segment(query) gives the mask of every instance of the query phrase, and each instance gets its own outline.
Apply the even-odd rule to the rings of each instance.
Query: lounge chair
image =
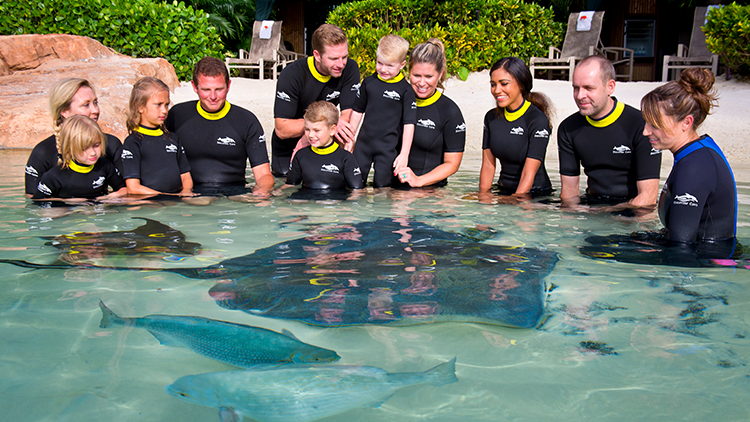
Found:
[[[696,6],[689,48],[682,44],[678,45],[677,55],[666,55],[663,60],[662,81],[665,82],[669,80],[670,70],[686,69],[692,67],[709,68],[716,76],[718,68],[718,55],[712,53],[708,50],[705,39],[705,35],[702,31],[702,27],[705,22],[705,18],[708,8]]]
[[[632,80],[633,66],[633,50],[619,47],[604,47],[601,42],[600,37],[604,12],[599,10],[591,16],[591,25],[589,31],[578,31],[577,26],[580,13],[571,13],[569,17],[568,26],[562,50],[550,45],[548,57],[531,57],[530,62],[530,70],[533,76],[536,69],[547,70],[563,70],[568,72],[568,77],[572,82],[573,72],[577,63],[584,58],[597,53],[610,59],[616,68],[625,66],[626,72],[618,74],[615,77]]]
[[[281,33],[281,29],[282,21],[271,22],[269,21],[255,21],[253,28],[253,36],[251,44],[250,52],[240,48],[239,58],[226,58],[225,62],[228,69],[236,68],[249,71],[251,75],[257,70],[260,80],[264,79],[264,75],[266,71],[270,71],[273,79],[277,79],[279,72],[289,63],[305,55],[284,49]]]

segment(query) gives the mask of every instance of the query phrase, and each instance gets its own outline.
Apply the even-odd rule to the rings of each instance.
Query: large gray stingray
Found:
[[[210,289],[210,295],[223,307],[274,318],[292,319],[319,326],[335,326],[357,324],[414,324],[441,321],[469,321],[523,328],[537,327],[544,312],[545,288],[544,277],[551,272],[558,258],[553,252],[521,247],[500,246],[481,243],[464,235],[448,232],[426,224],[406,219],[380,219],[375,221],[324,228],[304,238],[284,242],[204,268],[166,268],[154,270],[178,273],[186,277],[223,280]],[[35,264],[17,260],[0,261],[31,268],[107,268],[121,270],[144,270],[140,268]]]

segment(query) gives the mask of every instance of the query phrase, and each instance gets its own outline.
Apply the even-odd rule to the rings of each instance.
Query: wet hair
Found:
[[[65,118],[61,114],[70,108],[74,96],[81,87],[88,87],[96,94],[95,90],[88,80],[79,78],[65,78],[54,83],[50,89],[48,97],[49,107],[56,133]]]
[[[611,80],[616,80],[616,74],[615,69],[611,61],[603,56],[597,55],[593,55],[587,57],[580,61],[577,67],[592,62],[594,62],[599,65],[599,71],[600,69],[603,84],[605,85]]]
[[[102,152],[106,150],[106,137],[96,122],[88,117],[81,115],[74,115],[64,120],[61,124],[58,139],[58,146],[61,156],[61,164],[63,169],[68,168],[71,161],[78,155],[95,144],[100,143]]]
[[[401,63],[406,60],[409,49],[409,42],[403,38],[395,34],[391,34],[383,37],[380,39],[376,53],[378,58],[390,62],[397,63]]]
[[[311,42],[313,50],[319,52],[320,54],[324,54],[326,46],[334,46],[347,43],[347,38],[345,32],[338,26],[330,24],[323,24],[313,33]]]
[[[499,69],[505,70],[514,80],[520,87],[522,97],[530,102],[546,115],[549,122],[551,123],[554,112],[551,101],[545,94],[537,92],[531,92],[533,85],[533,78],[527,65],[520,59],[516,57],[505,57],[494,63],[490,70],[490,76],[495,71]],[[496,112],[503,113],[502,109],[498,107]]]
[[[134,85],[132,89],[129,101],[129,108],[126,122],[126,126],[129,132],[132,132],[139,127],[141,120],[141,114],[139,110],[147,105],[149,98],[159,92],[164,91],[169,91],[168,87],[165,83],[158,79],[153,77],[145,77],[138,80]],[[166,132],[166,128],[160,128]]]
[[[414,47],[409,58],[409,70],[416,64],[427,63],[434,65],[438,73],[442,73],[437,85],[438,88],[444,89],[443,83],[447,78],[447,63],[445,55],[445,50],[442,41],[436,38],[431,38],[425,42]]]
[[[710,70],[694,67],[683,70],[679,81],[672,81],[653,90],[644,96],[641,101],[641,109],[645,121],[655,128],[664,130],[665,126],[663,117],[668,116],[679,122],[689,116],[693,116],[693,130],[697,129],[703,122],[713,107],[717,106],[718,96],[714,87],[715,77]]]
[[[314,123],[324,121],[329,126],[337,125],[339,118],[339,111],[333,104],[326,101],[317,101],[308,106],[303,116],[304,120]]]
[[[197,86],[198,84],[198,77],[199,75],[212,77],[221,76],[223,77],[227,85],[229,85],[229,74],[225,64],[218,58],[207,56],[199,60],[194,67],[192,78],[193,83]]]

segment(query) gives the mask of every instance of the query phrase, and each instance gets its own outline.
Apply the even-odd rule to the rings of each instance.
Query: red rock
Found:
[[[52,120],[48,110],[47,93],[53,83],[68,76],[88,79],[96,89],[101,110],[99,122],[105,132],[113,134],[123,140],[127,135],[125,124],[129,97],[132,86],[140,77],[155,76],[165,82],[173,91],[180,83],[171,64],[163,58],[139,59],[120,54],[90,38],[63,34],[47,35],[28,35],[0,36],[0,148],[31,148],[51,134],[53,130]]]

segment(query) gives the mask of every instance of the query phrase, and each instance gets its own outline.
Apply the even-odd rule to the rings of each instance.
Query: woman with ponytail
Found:
[[[737,206],[737,193],[735,181],[729,164],[718,145],[707,135],[698,135],[697,130],[716,104],[717,96],[713,87],[715,77],[708,69],[690,68],[683,71],[679,81],[673,81],[659,87],[647,94],[641,101],[641,111],[646,122],[643,134],[648,137],[651,144],[655,149],[672,151],[674,158],[673,168],[661,193],[658,207],[660,218],[667,230],[668,239],[672,243],[716,242],[725,241],[734,243],[736,232]]]
[[[501,168],[497,184],[500,193],[504,195],[549,195],[552,191],[552,186],[544,164],[551,128],[549,121],[551,110],[550,100],[542,93],[531,93],[533,78],[527,66],[521,59],[514,57],[506,57],[497,61],[490,70],[490,82],[491,92],[496,101],[496,108],[488,111],[484,119],[483,154],[479,185],[480,202],[490,202],[492,197],[491,190],[496,169],[496,161],[500,161]]]

